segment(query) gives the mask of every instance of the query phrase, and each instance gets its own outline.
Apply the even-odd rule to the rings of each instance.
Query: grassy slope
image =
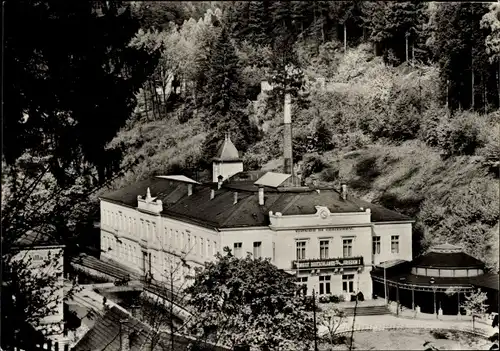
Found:
[[[414,240],[421,243],[423,248],[436,243],[446,241],[463,245],[467,252],[486,261],[490,267],[498,267],[498,212],[499,204],[498,181],[488,174],[481,165],[477,156],[465,156],[442,160],[437,151],[417,141],[412,141],[399,146],[374,145],[365,149],[347,153],[339,157],[331,155],[330,161],[339,169],[340,179],[347,181],[353,193],[372,202],[380,204],[411,216],[416,219]],[[322,174],[316,174],[321,184]],[[474,210],[479,213],[474,217]],[[418,252],[418,245],[414,250]]]

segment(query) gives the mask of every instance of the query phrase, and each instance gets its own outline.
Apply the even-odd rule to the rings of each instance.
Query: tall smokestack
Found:
[[[292,141],[291,118],[291,96],[288,92],[286,95],[285,93],[284,112],[284,148],[283,152],[284,158],[284,174],[292,174],[293,178],[292,145]]]

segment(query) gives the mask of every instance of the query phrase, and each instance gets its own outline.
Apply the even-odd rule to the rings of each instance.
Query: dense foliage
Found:
[[[50,295],[41,293],[54,287],[54,280],[41,276],[35,276],[13,260],[15,242],[29,232],[34,233],[36,239],[46,239],[66,245],[65,259],[80,252],[93,232],[93,221],[98,210],[95,194],[120,172],[121,150],[110,150],[105,147],[131,115],[136,105],[136,94],[157,63],[157,53],[130,47],[129,43],[141,26],[133,15],[129,4],[103,1],[88,3],[34,2],[5,2],[4,63],[4,82],[2,171],[2,255],[3,297],[12,305],[2,311],[2,335],[17,333],[22,327],[16,321],[35,323],[45,313]],[[71,41],[64,37],[71,34]]]
[[[280,270],[268,260],[253,259],[250,255],[243,259],[235,258],[227,247],[224,254],[217,254],[215,262],[206,262],[204,268],[199,270],[192,285],[185,290],[189,295],[189,303],[199,313],[191,326],[192,331],[201,338],[219,342],[232,348],[236,346],[248,346],[265,350],[304,350],[310,348],[314,325],[311,316],[306,313],[302,297],[298,295],[294,277]]]

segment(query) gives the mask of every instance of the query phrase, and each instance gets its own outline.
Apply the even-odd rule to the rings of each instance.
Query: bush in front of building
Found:
[[[330,301],[328,302],[337,303],[344,302],[345,300],[344,296],[342,295],[330,295]]]

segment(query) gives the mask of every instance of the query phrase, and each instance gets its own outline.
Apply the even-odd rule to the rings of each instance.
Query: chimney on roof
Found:
[[[215,190],[213,189],[211,189],[210,194],[210,200],[212,200],[215,196]]]
[[[264,205],[264,189],[263,187],[259,187],[258,194],[259,205]]]
[[[127,324],[128,320],[127,319],[123,319],[121,320],[120,321],[120,351],[130,351],[130,341],[129,328]]]
[[[224,176],[220,175],[218,177],[218,188],[219,190],[222,186],[222,183],[223,177]]]
[[[193,184],[189,184],[187,185],[188,191],[188,196],[191,196],[193,191]]]
[[[238,192],[234,192],[234,197],[233,204],[237,204],[238,200]]]
[[[285,93],[284,112],[284,141],[283,148],[284,164],[284,168],[283,173],[287,174],[291,174],[293,179],[293,174],[292,141],[291,116],[291,96],[288,92],[286,95]]]
[[[341,186],[341,196],[343,200],[346,200],[347,198],[347,186],[344,182]]]

